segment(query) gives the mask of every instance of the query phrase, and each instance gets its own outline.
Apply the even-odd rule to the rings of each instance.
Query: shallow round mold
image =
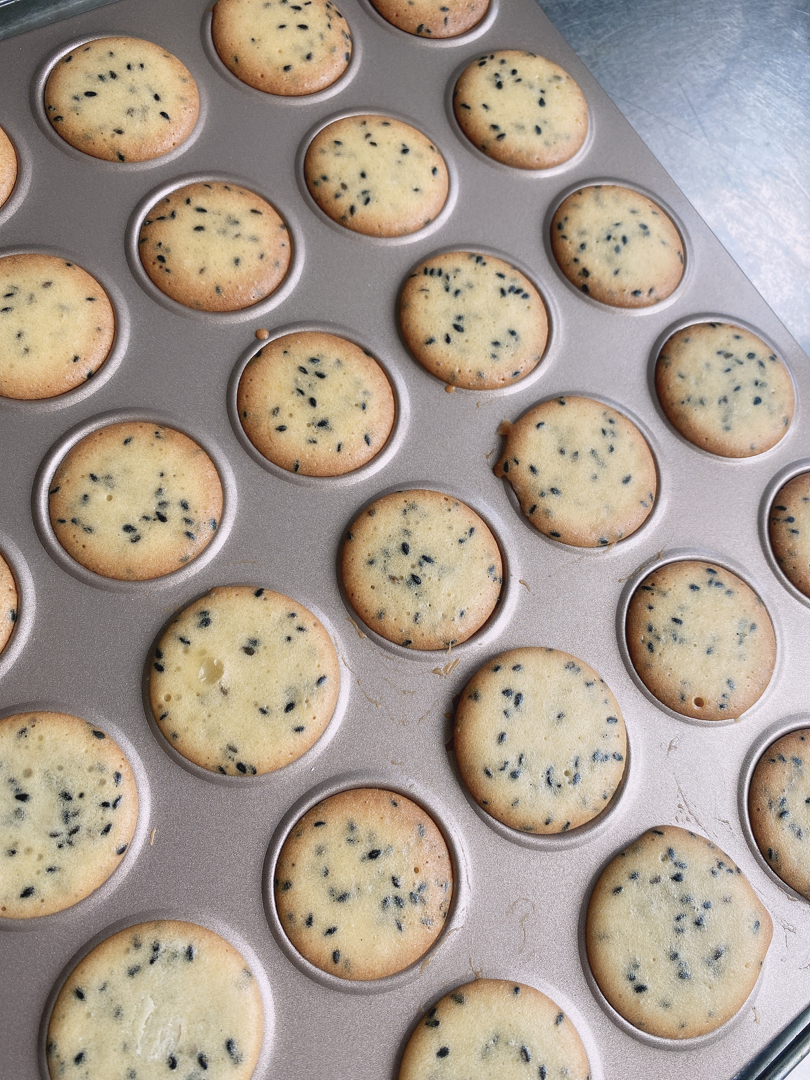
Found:
[[[84,400],[95,393],[113,377],[122,363],[130,344],[132,319],[125,292],[116,281],[109,279],[83,256],[74,257],[72,253],[59,249],[39,245],[35,248],[17,246],[0,251],[0,258],[13,255],[45,255],[71,262],[91,276],[107,296],[112,307],[114,319],[113,339],[106,356],[88,379],[73,388],[52,397],[24,399],[0,396],[0,410],[18,410],[37,415],[56,411]]]
[[[736,725],[742,717],[759,708],[766,702],[769,692],[780,683],[780,674],[783,661],[780,640],[782,634],[778,610],[766,606],[763,599],[764,591],[752,577],[748,569],[740,565],[737,560],[724,555],[715,559],[709,551],[691,548],[661,550],[627,578],[616,611],[616,633],[619,650],[626,669],[635,685],[647,699],[666,714],[686,723],[708,728],[722,728]],[[641,678],[632,660],[627,642],[627,622],[629,609],[634,596],[644,580],[657,570],[677,562],[697,562],[732,573],[751,589],[762,604],[771,623],[775,639],[775,653],[774,664],[767,683],[761,693],[740,716],[720,719],[704,719],[679,712],[662,701],[650,690]],[[702,706],[695,698],[696,708]]]
[[[164,622],[155,635],[144,662],[142,678],[142,693],[144,714],[155,740],[170,759],[196,778],[234,791],[246,787],[276,786],[280,777],[296,776],[311,772],[316,763],[332,742],[344,719],[351,694],[351,679],[342,654],[342,642],[332,622],[317,604],[305,599],[287,598],[306,609],[319,620],[328,634],[336,651],[340,676],[340,684],[334,709],[320,736],[298,757],[272,771],[251,775],[223,774],[195,763],[176,749],[158,725],[150,703],[150,674],[158,643],[177,617],[196,601],[206,596],[207,592],[188,600]],[[259,589],[271,589],[270,585],[253,582],[238,583]]]
[[[386,467],[400,450],[407,436],[411,412],[410,397],[406,381],[394,363],[380,358],[381,350],[368,350],[387,378],[394,396],[394,419],[388,438],[376,455],[363,465],[349,472],[333,476],[315,476],[292,472],[272,462],[258,450],[248,436],[240,420],[237,402],[240,380],[250,360],[267,345],[279,338],[303,332],[322,332],[343,338],[366,351],[366,345],[357,340],[357,335],[347,328],[310,321],[299,322],[278,327],[253,343],[240,355],[229,381],[227,395],[227,408],[234,434],[248,455],[263,469],[275,477],[289,483],[307,488],[324,490],[352,485],[362,481]]]
[[[293,965],[314,981],[330,989],[357,995],[382,993],[402,987],[417,977],[428,962],[441,952],[444,943],[463,927],[470,898],[469,855],[453,816],[434,794],[428,792],[419,784],[403,781],[401,774],[366,770],[336,775],[305,794],[287,812],[276,829],[266,855],[263,873],[263,890],[265,914],[275,941]],[[286,840],[299,820],[308,812],[333,795],[361,788],[371,788],[402,796],[424,810],[438,828],[447,847],[453,874],[453,894],[445,923],[433,944],[410,965],[392,975],[376,978],[354,980],[337,976],[321,969],[300,954],[286,934],[277,909],[274,893],[276,867]]]
[[[102,170],[106,170],[111,174],[125,172],[143,171],[158,167],[175,160],[193,146],[205,129],[209,106],[207,90],[203,81],[194,78],[199,100],[198,114],[193,128],[187,137],[167,152],[146,160],[126,162],[105,160],[83,152],[62,138],[48,119],[45,106],[45,89],[51,71],[63,56],[88,43],[110,37],[131,37],[132,35],[111,33],[107,34],[88,34],[74,39],[50,53],[39,66],[31,83],[30,92],[30,105],[33,116],[40,130],[51,143],[77,162],[82,161]]]
[[[489,506],[484,507],[478,499],[472,500],[454,484],[416,479],[404,484],[391,485],[383,489],[354,510],[343,526],[335,557],[335,569],[340,595],[345,605],[349,620],[361,636],[368,636],[371,641],[398,657],[436,664],[437,657],[488,644],[503,632],[518,603],[516,578],[520,572],[517,560],[508,552],[515,548],[503,539],[509,536],[509,529],[497,513]],[[438,648],[411,648],[392,641],[377,632],[363,620],[353,607],[343,581],[342,562],[344,538],[352,523],[374,503],[386,496],[406,492],[411,490],[434,492],[457,500],[477,514],[489,529],[499,549],[502,566],[501,575],[502,579],[501,590],[491,612],[478,629],[462,642]]]
[[[263,190],[257,190],[257,185],[232,174],[213,172],[191,174],[174,178],[149,192],[135,207],[127,224],[125,246],[127,261],[134,278],[150,297],[170,312],[226,326],[254,321],[272,311],[288,298],[300,279],[305,259],[305,234],[291,209]],[[258,196],[273,208],[285,224],[290,245],[290,262],[285,274],[271,293],[248,306],[235,310],[215,311],[199,309],[177,301],[158,288],[146,272],[139,254],[140,231],[147,216],[160,200],[190,185],[199,183],[213,183],[230,184]]]
[[[40,540],[51,558],[65,571],[86,584],[118,592],[129,593],[166,587],[186,580],[209,562],[219,551],[225,542],[235,520],[237,499],[235,479],[226,455],[206,437],[200,438],[183,423],[152,409],[132,409],[102,414],[87,420],[62,436],[49,451],[38,469],[32,493],[32,510],[35,527]],[[71,557],[56,537],[49,515],[49,494],[54,474],[67,453],[85,437],[106,427],[128,422],[152,423],[173,429],[188,437],[206,452],[218,474],[223,496],[223,506],[220,520],[211,541],[184,566],[165,575],[139,580],[123,580],[105,576],[88,569]]]
[[[310,128],[302,141],[296,154],[295,173],[302,198],[316,218],[339,235],[357,243],[370,244],[376,247],[401,246],[421,241],[440,230],[452,214],[458,198],[459,176],[456,164],[442,148],[440,141],[435,139],[422,122],[392,110],[383,113],[372,107],[365,109],[357,107],[330,114]],[[365,116],[397,121],[411,127],[431,142],[443,160],[448,173],[448,191],[444,204],[434,218],[420,228],[402,235],[390,236],[376,236],[353,230],[330,217],[317,203],[311,193],[305,178],[305,160],[313,140],[333,123],[353,116]]]
[[[640,318],[676,305],[690,286],[693,275],[693,260],[689,253],[693,246],[689,232],[680,216],[656,192],[614,177],[603,176],[588,179],[576,184],[566,186],[553,200],[542,222],[543,242],[549,264],[561,284],[582,301],[600,311],[609,312],[618,317]],[[585,294],[581,289],[576,287],[564,273],[554,254],[551,241],[553,220],[561,204],[576,192],[590,187],[616,186],[638,194],[651,201],[670,219],[682,242],[684,267],[680,279],[669,295],[652,305],[637,307],[624,307],[603,302]]]

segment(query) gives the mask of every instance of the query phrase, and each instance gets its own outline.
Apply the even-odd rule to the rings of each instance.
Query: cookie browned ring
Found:
[[[376,237],[396,237],[419,231],[437,216],[446,202],[449,186],[447,167],[440,152],[422,132],[399,120],[383,116],[360,114],[336,120],[319,131],[307,149],[304,166],[305,178],[310,193],[321,210],[336,222],[353,231]]]
[[[771,448],[786,434],[793,416],[795,402],[792,381],[787,368],[765,342],[744,328],[720,322],[703,322],[688,326],[672,334],[660,351],[655,368],[656,391],[663,410],[675,429],[693,444],[709,452],[723,457],[738,458],[754,456]]]
[[[18,172],[18,162],[16,152],[13,145],[6,132],[0,127],[0,208],[8,200],[16,183]]]
[[[580,396],[568,395],[539,403],[506,428],[505,448],[494,468],[495,474],[509,481],[529,522],[542,533],[561,543],[582,547],[606,547],[622,540],[640,528],[652,511],[657,491],[656,465],[644,435],[627,417],[601,402]]]
[[[548,319],[544,303],[537,289],[527,277],[502,259],[470,251],[459,251],[433,256],[418,265],[405,281],[400,298],[399,315],[401,328],[409,349],[422,366],[449,385],[475,390],[494,389],[515,383],[530,373],[542,359],[548,336]]]
[[[466,68],[458,80],[453,95],[454,112],[460,127],[469,140],[486,155],[506,165],[524,169],[548,169],[570,160],[583,145],[588,129],[588,106],[578,84],[563,68],[544,57],[522,50],[499,50],[479,57]]]
[[[489,7],[490,0],[372,0],[373,5],[386,20],[397,28],[413,35],[438,39],[458,36],[474,28],[485,15]]]
[[[583,661],[567,653],[549,648],[523,647],[496,655],[475,673],[460,695],[455,717],[454,749],[462,779],[478,804],[491,816],[515,829],[536,835],[566,832],[594,819],[609,805],[624,775],[627,753],[627,737],[623,718],[615,697],[596,671]]]
[[[748,811],[751,828],[759,850],[773,871],[789,886],[810,901],[810,852],[808,845],[810,834],[810,729],[803,728],[788,733],[771,744],[759,759],[750,782],[748,801]]]
[[[236,185],[220,181],[200,181],[176,189],[160,199],[146,214],[139,233],[138,250],[143,268],[156,287],[172,299],[191,308],[214,312],[238,311],[251,306],[271,295],[285,279],[291,260],[291,241],[287,225],[272,205],[253,192]]]
[[[352,38],[347,22],[332,0],[309,0],[304,6],[290,5],[287,0],[218,0],[213,9],[211,29],[214,45],[221,60],[237,78],[256,89],[281,96],[303,96],[322,90],[336,82],[345,72],[352,56]]]
[[[149,41],[127,37],[107,37],[86,42],[60,58],[52,69],[45,86],[44,101],[46,116],[59,135],[72,146],[94,157],[117,162],[138,162],[162,156],[187,139],[196,125],[199,109],[199,97],[195,81],[183,63],[162,47]]]
[[[427,1080],[434,1077],[449,1080],[477,1077],[501,1080],[564,1077],[568,1080],[588,1080],[590,1074],[587,1054],[573,1022],[553,1000],[533,987],[513,981],[479,978],[449,992],[428,1010],[411,1035],[401,1062],[397,1080]]]
[[[164,633],[150,656],[149,697],[154,718],[170,745],[190,761],[215,773],[246,776],[269,773],[299,758],[319,739],[333,715],[341,683],[336,649],[325,627],[307,608],[288,597],[261,587],[229,586],[213,589],[180,612]]]
[[[551,235],[553,253],[562,272],[578,290],[596,300],[614,307],[639,308],[651,306],[668,297],[680,283],[684,270],[684,247],[677,228],[661,207],[639,192],[617,185],[593,185],[574,192],[561,203],[553,217]]]
[[[212,540],[221,520],[224,494],[218,472],[206,452],[188,436],[172,428],[143,421],[116,423],[96,430],[76,443],[58,465],[48,492],[50,520],[58,542],[78,563],[103,576],[123,580],[143,580],[169,574],[199,555]]]
[[[115,314],[107,293],[91,275],[76,264],[55,256],[37,253],[22,253],[0,257],[0,294],[3,298],[0,326],[0,395],[18,400],[31,400],[55,397],[78,387],[94,376],[107,359],[115,337]]]
[[[806,596],[810,597],[810,472],[802,472],[792,478],[779,489],[770,507],[768,522],[769,539],[774,556],[780,568],[793,586]]]
[[[384,447],[392,429],[395,415],[394,395],[388,378],[372,355],[346,338],[323,332],[305,331],[282,336],[266,344],[249,362],[240,379],[237,395],[238,419],[251,442],[265,458],[287,471],[314,476],[338,476],[352,471],[371,461]]]
[[[0,552],[0,654],[6,646],[16,625],[19,615],[19,596],[17,584],[13,573],[8,563]]]
[[[447,844],[435,822],[421,806],[396,792],[371,787],[345,790],[324,800],[304,815],[292,829],[280,852],[274,875],[274,897],[281,926],[298,952],[322,971],[350,980],[379,979],[407,968],[432,947],[444,927],[453,894],[453,872]]]
[[[715,720],[738,718],[762,696],[773,674],[776,656],[776,638],[766,606],[746,582],[723,567],[696,560],[681,560],[667,563],[645,577],[634,592],[627,611],[626,638],[631,661],[642,682],[658,700],[676,712],[696,719]]]

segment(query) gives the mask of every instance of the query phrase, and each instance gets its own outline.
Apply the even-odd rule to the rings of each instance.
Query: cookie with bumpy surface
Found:
[[[663,1038],[688,1039],[715,1030],[739,1011],[754,987],[771,940],[772,920],[739,868],[709,839],[667,824],[649,830],[618,854],[602,871],[588,904],[585,934],[589,965],[601,992],[616,1011],[638,1029]]]
[[[400,324],[409,350],[427,370],[446,383],[468,389],[494,389],[517,382],[533,370],[542,358],[548,335],[548,319],[544,304],[536,288],[523,274],[501,259],[468,251],[460,251],[433,256],[417,266],[405,281],[399,301]]]
[[[469,506],[452,497],[436,491],[413,489],[385,495],[366,508],[354,521],[345,535],[341,563],[343,583],[350,603],[364,623],[387,640],[419,650],[442,649],[465,641],[489,619],[499,599],[502,585],[502,560],[496,539],[486,524]]]
[[[391,975],[410,966],[432,947],[445,925],[453,892],[452,865],[445,840],[431,817],[417,804],[393,791],[362,788],[343,791],[318,804],[300,819],[284,842],[274,873],[274,895],[279,921],[293,945],[309,962],[328,973],[349,980],[372,980]]]
[[[737,458],[760,454],[774,446],[787,432],[794,412],[794,393],[791,378],[785,365],[761,339],[742,327],[716,322],[706,322],[685,327],[671,336],[659,352],[655,372],[656,392],[667,418],[681,435],[697,446],[719,456]]]
[[[490,0],[372,0],[374,7],[387,21],[399,29],[414,35],[441,39],[459,36],[474,28],[484,17],[489,8]]]
[[[810,598],[810,472],[804,472],[794,477],[781,487],[774,499],[769,512],[768,523],[770,545],[779,567],[794,587]]]
[[[285,96],[304,96],[320,91],[336,82],[346,70],[352,55],[352,39],[346,20],[331,0],[313,0],[301,5],[290,5],[287,0],[218,0],[213,9],[211,29],[214,46],[220,58],[233,74],[243,82],[267,93]]]
[[[263,456],[287,471],[314,476],[334,476],[348,473],[369,462],[383,448],[391,432],[395,415],[394,395],[387,377],[372,355],[347,339],[323,332],[305,331],[282,336],[268,343],[250,360],[240,379],[237,395],[237,409],[240,421],[250,441]]]
[[[172,299],[189,307],[210,312],[237,311],[253,305],[275,292],[286,276],[291,260],[291,243],[287,225],[272,205],[253,192],[222,181],[200,181],[178,188],[162,198],[148,211],[139,232],[138,249],[143,268],[156,287]]]
[[[57,257],[38,253],[23,253],[0,258],[0,396],[27,400],[48,398],[68,392],[92,377],[107,358],[115,336],[115,315],[107,294],[97,281],[81,267]]]
[[[540,402],[507,428],[504,451],[494,468],[495,475],[509,480],[527,518],[540,532],[562,543],[584,547],[605,547],[628,537],[642,525],[653,510],[657,487],[655,461],[643,435],[627,417],[598,401],[584,397],[568,396]]]
[[[11,195],[16,183],[18,172],[18,163],[15,148],[5,131],[0,127],[0,206],[1,208]]]
[[[204,450],[184,433],[161,425],[135,421],[112,424],[91,433],[75,444],[58,465],[49,489],[49,517],[57,539],[70,556],[94,573],[121,580],[142,580],[165,575],[187,564],[205,549],[217,530],[222,515],[223,491],[217,470]]]
[[[195,81],[186,67],[179,59],[160,46],[148,41],[126,37],[109,37],[83,43],[59,59],[47,79],[44,95],[45,113],[52,126],[65,141],[88,155],[109,161],[138,162],[160,157],[187,139],[193,130],[199,114],[199,97]]]
[[[138,815],[138,795],[132,770],[119,746],[99,728],[77,717],[51,712],[11,715],[0,722],[0,917],[22,919],[52,914],[78,902],[98,888],[118,867],[132,840]]]
[[[253,585],[216,588],[181,612],[165,632],[150,657],[149,696],[154,718],[170,745],[188,759],[206,769],[228,775],[254,775],[273,771],[300,757],[321,736],[333,713],[339,690],[339,670],[336,650],[325,628],[311,612],[286,596]]]
[[[668,297],[680,283],[684,269],[683,244],[677,229],[666,213],[656,204],[638,192],[616,185],[597,185],[578,190],[565,199],[554,214],[551,231],[552,250],[562,272],[576,288],[593,299],[612,306],[634,308],[651,306]]]
[[[590,1074],[586,1051],[572,1022],[554,1001],[533,987],[512,981],[482,978],[451,991],[426,1013],[412,1033],[402,1058],[398,1080],[465,1080],[473,1076],[478,1080],[558,1080],[588,1080]]]
[[[790,732],[769,746],[758,762],[750,782],[748,801],[749,820],[758,848],[772,870],[791,888],[810,901],[810,729],[805,728]]]
[[[776,654],[776,641],[770,617],[762,601],[746,583],[726,569],[698,561],[685,560],[668,563],[649,574],[635,590],[627,610],[626,639],[631,661],[642,682],[660,702],[682,715],[705,720],[737,719],[761,697],[772,676]]]
[[[16,582],[12,571],[5,558],[0,552],[0,653],[5,648],[13,632],[19,615],[19,597]]]
[[[360,114],[339,119],[319,131],[307,149],[304,165],[305,178],[310,194],[321,210],[336,222],[355,232],[377,237],[394,237],[417,232],[436,217],[445,204],[449,183],[447,168],[440,152],[423,133],[401,121],[382,116]]]
[[[530,52],[515,50],[502,50],[479,57],[466,68],[458,80],[453,95],[454,112],[460,127],[469,140],[488,156],[504,164],[523,169],[548,169],[570,160],[582,146],[588,131],[588,107],[579,86],[566,71],[548,59]]]
[[[462,779],[479,805],[496,819],[522,832],[543,834],[564,832],[588,822],[607,808],[623,777],[627,752],[627,738],[623,718],[615,697],[599,675],[583,661],[567,653],[549,648],[520,648],[500,654],[479,669],[461,693],[455,716],[454,749]]]
[[[166,1076],[204,1077],[208,1080],[250,1080],[260,1054],[263,1037],[263,1007],[257,980],[236,948],[213,931],[187,922],[166,920],[143,923],[118,932],[95,947],[77,964],[60,990],[50,1018],[46,1043],[46,1057],[51,1080],[109,1080],[113,1077],[136,1077],[140,1080],[163,1080]]]

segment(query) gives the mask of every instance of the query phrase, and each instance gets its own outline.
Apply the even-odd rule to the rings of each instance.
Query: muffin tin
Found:
[[[4,715],[38,707],[76,713],[108,731],[128,754],[139,785],[141,812],[135,840],[117,873],[91,897],[66,911],[34,921],[1,921],[0,1062],[18,1080],[46,1077],[44,1032],[54,993],[81,954],[122,926],[162,916],[201,922],[242,948],[261,980],[268,1023],[258,1077],[395,1077],[404,1042],[424,1008],[476,974],[524,981],[547,993],[571,1015],[584,1041],[594,1077],[731,1076],[807,1004],[810,907],[770,873],[751,836],[745,809],[749,777],[761,752],[782,733],[808,723],[810,601],[785,584],[768,549],[767,511],[777,487],[810,464],[807,359],[532,0],[494,0],[483,23],[461,38],[432,42],[396,31],[364,0],[347,0],[342,8],[354,36],[354,56],[343,79],[308,98],[276,99],[238,82],[217,58],[210,39],[210,12],[203,0],[121,2],[0,44],[4,91],[0,117],[21,159],[17,188],[0,212],[0,254],[36,250],[74,259],[106,287],[116,310],[118,339],[100,375],[72,393],[40,403],[0,400],[3,452],[0,547],[13,569],[21,594],[19,623],[0,660],[0,709]],[[711,1035],[679,1043],[643,1035],[613,1013],[591,979],[581,935],[587,898],[601,869],[630,839],[658,823],[683,825],[711,839],[738,863],[774,918],[775,936],[754,994],[737,1017]],[[292,597],[316,613],[333,636],[341,662],[342,695],[327,733],[302,758],[276,773],[252,778],[216,777],[170,753],[150,722],[144,675],[149,650],[172,615],[216,585],[261,585]],[[422,803],[446,833],[454,865],[456,894],[445,931],[426,957],[406,972],[375,982],[352,985],[312,968],[289,947],[271,898],[273,866],[288,829],[307,809],[338,789],[365,785],[389,787]],[[616,695],[627,724],[630,757],[624,783],[605,814],[570,834],[534,838],[491,822],[464,792],[450,745],[454,697],[487,658],[520,645],[550,645],[593,665]],[[116,418],[164,421],[196,438],[214,459],[226,490],[223,526],[203,557],[165,578],[133,584],[105,580],[76,566],[56,544],[47,517],[47,484],[63,451],[83,434]],[[408,487],[437,489],[466,501],[492,528],[504,553],[504,590],[491,621],[450,653],[418,653],[384,641],[358,622],[339,585],[341,534],[359,510],[382,494]],[[632,590],[655,565],[686,556],[714,561],[743,577],[764,600],[776,628],[778,664],[764,696],[740,721],[701,722],[673,714],[649,695],[632,669],[624,639],[624,617]],[[628,416],[641,429],[656,459],[660,485],[654,512],[636,533],[607,550],[570,549],[538,534],[523,517],[509,487],[491,473],[503,444],[498,428],[540,400],[569,392],[595,397]],[[263,327],[273,337],[297,329],[327,329],[368,348],[388,372],[398,401],[395,431],[382,455],[347,477],[296,477],[258,458],[237,422],[235,388]],[[492,253],[516,266],[538,286],[550,313],[550,337],[544,361],[526,379],[502,390],[449,392],[410,357],[397,331],[396,300],[408,271],[432,253],[461,249]],[[136,236],[146,209],[168,189],[200,178],[231,179],[268,198],[289,223],[294,252],[292,271],[274,296],[242,312],[209,315],[182,307],[153,288],[138,264]],[[192,138],[165,157],[131,166],[93,160],[61,142],[43,114],[42,88],[53,60],[76,43],[104,34],[127,34],[159,42],[185,62],[201,89],[201,115]],[[677,328],[708,317],[737,322],[763,337],[788,364],[798,404],[786,438],[762,456],[740,461],[716,458],[683,441],[669,426],[655,396],[653,370],[660,347]],[[413,235],[387,240],[354,235],[319,212],[303,181],[303,158],[312,136],[335,117],[380,112],[413,124],[437,142],[450,171],[450,198],[437,220]],[[549,243],[550,218],[565,196],[589,182],[621,182],[653,198],[672,216],[686,245],[686,273],[671,297],[647,310],[606,308],[575,291],[556,267]],[[590,134],[574,160],[543,173],[510,169],[486,157],[465,140],[452,115],[452,89],[461,70],[481,52],[520,45],[560,63],[580,84],[590,107]]]

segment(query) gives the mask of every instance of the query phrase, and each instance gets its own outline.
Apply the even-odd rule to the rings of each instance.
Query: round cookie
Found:
[[[218,312],[242,310],[269,296],[278,288],[288,271],[291,259],[291,243],[287,225],[271,205],[253,192],[232,184],[211,181],[193,183],[175,190],[159,200],[147,213],[139,233],[139,255],[145,271],[157,288],[177,302],[199,310]]]
[[[355,232],[378,237],[394,237],[417,232],[435,218],[445,204],[449,187],[448,171],[441,154],[423,133],[400,121],[382,116],[360,114],[339,119],[319,131],[307,149],[304,165],[305,179],[311,195],[321,210],[336,222]]]
[[[805,728],[790,732],[773,743],[760,758],[751,779],[748,797],[748,813],[753,834],[760,852],[774,872],[791,888],[810,901],[810,763],[810,729]]]
[[[448,38],[461,35],[475,27],[488,11],[490,0],[372,0],[373,6],[387,21],[399,29],[414,35],[437,38]]]
[[[15,149],[6,132],[0,126],[0,208],[4,205],[10,196],[16,183],[18,171],[18,163]]]
[[[555,1002],[533,987],[505,980],[479,978],[450,992],[428,1011],[411,1035],[401,1062],[398,1080],[508,1080],[547,1079],[588,1080],[590,1073],[586,1052],[576,1028]]]
[[[429,815],[417,804],[393,791],[360,788],[340,792],[314,807],[296,823],[283,845],[274,873],[275,904],[282,927],[297,951],[319,969],[347,980],[376,980],[408,968],[434,945],[445,924],[453,891],[453,870],[445,839]]]
[[[759,699],[769,682],[775,665],[776,645],[773,627],[764,604],[746,583],[728,570],[695,560],[669,562],[649,574],[634,592],[627,610],[626,637],[630,658],[640,679],[658,700],[679,714],[706,720],[737,719]]]
[[[503,455],[494,467],[495,475],[509,480],[526,516],[540,532],[562,543],[583,547],[601,547],[613,544],[637,531],[652,511],[657,488],[656,465],[643,435],[626,417],[602,403],[585,397],[566,396],[539,403],[508,427]]]
[[[19,598],[17,586],[12,570],[0,552],[0,654],[8,643],[18,619],[19,607]]]
[[[303,6],[290,5],[287,0],[218,0],[213,9],[211,29],[214,45],[221,60],[238,79],[255,88],[271,94],[286,96],[303,96],[322,90],[336,82],[346,70],[352,55],[352,38],[345,19],[331,0],[311,0]]]
[[[473,390],[494,389],[516,382],[533,370],[542,358],[548,335],[548,319],[544,304],[535,286],[522,274],[503,260],[467,251],[460,251],[430,257],[419,265],[405,281],[399,301],[400,324],[408,347],[419,363],[438,378],[449,384]]]
[[[185,434],[162,425],[136,421],[113,424],[90,433],[72,447],[58,466],[49,490],[49,515],[57,540],[72,558],[93,572],[119,580],[142,580],[162,576],[182,567],[202,552],[212,539],[221,519],[224,495],[218,473],[205,451]]]
[[[589,901],[585,934],[589,964],[599,988],[612,1007],[639,1030],[664,1038],[687,1039],[715,1030],[739,1011],[755,985],[772,936],[772,919],[737,866],[708,839],[674,826],[662,826],[648,830],[619,854],[603,869]]]
[[[123,752],[106,733],[77,717],[51,712],[13,715],[0,722],[0,917],[20,919],[52,914],[78,902],[98,888],[117,868],[133,837],[138,813],[138,798],[134,776]]]
[[[253,775],[271,772],[297,759],[317,741],[331,719],[337,700],[340,682],[337,654],[327,631],[313,613],[287,597],[263,588],[233,586],[214,589],[183,610],[164,633],[150,658],[149,687],[150,704],[157,724],[172,747],[195,764],[224,775]]]
[[[86,42],[65,55],[56,63],[47,79],[44,95],[45,113],[52,126],[66,142],[88,155],[109,161],[134,162],[149,160],[162,156],[187,139],[193,130],[199,114],[199,95],[193,77],[177,57],[152,42],[126,37],[108,37]]]
[[[792,585],[806,596],[810,597],[810,472],[804,472],[792,478],[778,491],[771,506],[768,519],[769,539],[774,556],[780,568]]]
[[[342,579],[349,601],[363,622],[390,642],[421,650],[440,649],[465,641],[488,620],[499,599],[502,585],[502,560],[496,539],[482,519],[469,506],[450,496],[434,491],[414,489],[392,493],[375,501],[358,516],[347,531],[342,552]]]
[[[787,368],[762,340],[743,328],[718,322],[706,322],[688,326],[672,335],[662,348],[656,364],[655,377],[656,390],[662,407],[669,421],[682,436],[697,446],[719,456],[737,458],[759,454],[775,445],[787,431],[794,412],[794,390]]]
[[[674,224],[661,208],[638,192],[616,185],[597,185],[578,190],[565,199],[554,214],[551,232],[552,249],[561,271],[576,288],[596,300],[612,306],[634,308],[651,306],[668,297],[680,283],[684,267],[683,243]]]
[[[387,377],[372,355],[345,338],[322,332],[307,331],[285,335],[268,343],[250,360],[240,379],[237,395],[238,416],[249,440],[264,457],[288,471],[314,476],[333,476],[346,474],[364,465],[379,453],[390,435],[395,415],[394,395]]]
[[[103,941],[78,963],[62,986],[50,1017],[46,1046],[47,1061],[51,1080],[108,1080],[113,1077],[136,1077],[140,1080],[162,1080],[166,1076],[203,1077],[207,1080],[250,1080],[260,1053],[263,1036],[263,1010],[259,988],[243,957],[229,942],[206,928],[180,921],[154,921],[132,926]]]
[[[0,395],[8,398],[30,400],[54,397],[70,391],[92,377],[107,358],[115,337],[115,315],[107,294],[97,281],[79,266],[54,256],[33,252],[0,257]]]
[[[489,157],[509,166],[525,169],[548,169],[570,160],[583,145],[588,129],[588,107],[579,86],[565,70],[546,58],[521,50],[500,50],[480,57],[468,65],[458,80],[453,95],[454,112],[460,127],[469,140]]]
[[[552,834],[574,829],[599,815],[610,802],[624,774],[627,746],[625,725],[617,701],[598,673],[573,655],[549,648],[520,648],[500,654],[479,669],[461,693],[455,715],[454,750],[462,779],[479,805],[493,817],[511,827],[527,833]]]

